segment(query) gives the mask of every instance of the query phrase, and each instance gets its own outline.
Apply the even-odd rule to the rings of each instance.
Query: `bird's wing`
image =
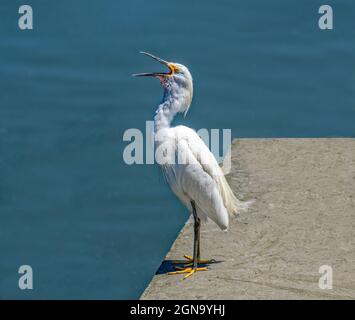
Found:
[[[186,195],[195,201],[200,209],[209,217],[224,229],[223,225],[228,224],[228,213],[236,213],[241,203],[235,196],[224,176],[223,172],[215,158],[203,141],[194,130],[184,126],[176,126],[174,130],[178,154],[179,154],[178,165],[174,166],[174,174],[178,184]]]

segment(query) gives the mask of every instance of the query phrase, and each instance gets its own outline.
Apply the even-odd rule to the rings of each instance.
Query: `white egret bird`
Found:
[[[156,60],[168,68],[169,72],[143,73],[133,75],[135,76],[154,77],[159,79],[164,91],[162,102],[158,107],[154,119],[154,139],[156,155],[160,154],[165,161],[158,161],[162,169],[168,183],[175,194],[185,205],[192,214],[194,219],[194,237],[193,256],[185,256],[186,262],[183,268],[175,267],[179,270],[169,274],[180,274],[187,273],[184,279],[199,271],[207,270],[206,266],[201,267],[201,264],[209,264],[213,260],[200,260],[200,229],[201,221],[212,220],[223,230],[228,229],[229,219],[229,214],[235,213],[246,206],[246,203],[238,200],[233,193],[216,159],[202,140],[195,131],[185,126],[170,126],[174,118],[178,113],[186,114],[191,104],[193,95],[193,84],[192,77],[187,67],[181,64],[169,62],[145,52],[140,52]]]

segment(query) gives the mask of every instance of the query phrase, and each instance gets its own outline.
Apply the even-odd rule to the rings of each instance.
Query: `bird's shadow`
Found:
[[[158,275],[163,274],[167,274],[167,273],[176,271],[176,268],[174,267],[182,267],[188,262],[185,260],[164,260],[158,269],[155,274]],[[212,259],[209,263],[200,263],[199,262],[198,267],[207,267],[211,265],[212,264],[221,263],[224,261],[220,260],[216,260]]]

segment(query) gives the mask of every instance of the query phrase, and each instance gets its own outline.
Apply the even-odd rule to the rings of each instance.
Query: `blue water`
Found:
[[[322,31],[318,28],[318,8],[325,2],[316,0],[288,1],[283,0],[215,1],[118,0],[29,1],[34,11],[34,31],[20,31],[17,24],[18,8],[24,1],[2,0],[0,6],[0,265],[0,298],[42,298],[119,299],[138,298],[150,280],[187,217],[186,211],[167,188],[157,167],[152,165],[127,166],[121,157],[127,143],[122,141],[123,132],[129,128],[145,129],[145,121],[151,119],[162,93],[156,80],[131,78],[130,73],[161,70],[160,66],[137,52],[144,49],[171,61],[181,62],[189,67],[194,77],[194,102],[184,123],[194,128],[232,128],[232,137],[355,137],[355,21],[353,17],[355,3],[343,0],[327,1],[334,9],[334,30]],[[25,264],[31,265],[34,272],[34,290],[21,291],[18,287],[18,267]]]

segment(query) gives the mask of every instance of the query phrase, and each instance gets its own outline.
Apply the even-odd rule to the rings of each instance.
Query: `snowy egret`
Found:
[[[215,260],[200,260],[200,231],[201,221],[205,221],[209,218],[217,224],[222,230],[227,230],[229,223],[229,215],[247,207],[247,203],[241,201],[236,198],[226,180],[222,170],[214,156],[196,132],[188,127],[179,125],[172,128],[171,124],[175,116],[179,113],[186,114],[191,104],[193,95],[193,84],[192,77],[187,67],[181,64],[169,62],[145,52],[140,52],[156,60],[168,68],[168,72],[142,73],[132,75],[135,76],[154,77],[159,79],[164,91],[162,102],[158,107],[154,119],[154,141],[156,153],[161,155],[166,161],[159,162],[165,177],[173,192],[184,204],[192,214],[194,219],[194,234],[193,257],[185,255],[186,260],[183,267],[176,267],[176,271],[169,274],[186,274],[184,279],[199,271],[207,270],[206,264],[213,262]]]

